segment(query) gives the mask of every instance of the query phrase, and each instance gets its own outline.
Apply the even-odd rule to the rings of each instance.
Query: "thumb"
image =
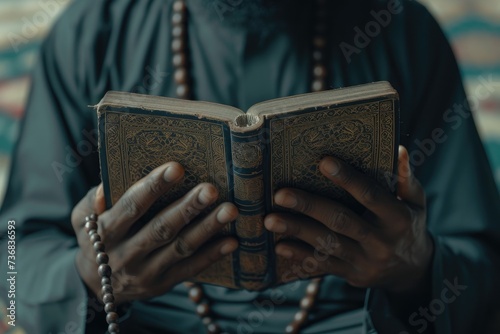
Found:
[[[398,162],[397,193],[398,197],[402,200],[420,207],[425,207],[425,193],[421,185],[418,180],[414,177],[413,172],[410,165],[409,153],[405,147],[400,145],[399,150]]]

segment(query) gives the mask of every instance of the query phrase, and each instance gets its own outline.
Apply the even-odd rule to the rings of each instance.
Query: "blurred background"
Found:
[[[451,41],[460,64],[469,97],[477,100],[475,117],[486,149],[490,158],[498,185],[500,185],[500,0],[421,0],[437,17]],[[54,20],[72,0],[0,0],[0,204],[7,179],[6,173],[9,163],[9,158],[18,135],[19,122],[22,118],[30,80],[29,74],[34,62],[37,50]],[[496,82],[486,98],[476,98],[480,95],[474,90],[485,81],[483,80]]]

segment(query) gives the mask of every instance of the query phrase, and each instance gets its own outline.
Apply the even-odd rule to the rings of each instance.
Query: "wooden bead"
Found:
[[[119,327],[117,323],[110,323],[108,327],[108,331],[110,334],[119,333]]]
[[[106,320],[108,324],[115,323],[117,322],[119,318],[117,313],[115,312],[109,312],[106,317]]]
[[[94,233],[96,234],[92,234],[90,237],[91,244],[92,243],[94,243],[98,241],[101,241],[101,239],[99,235],[100,234]]]
[[[85,221],[88,222],[92,221],[95,222],[97,221],[97,216],[96,214],[92,214],[90,215],[85,217]]]
[[[308,312],[304,310],[299,310],[294,316],[294,321],[301,324],[304,323],[307,318]]]
[[[175,71],[174,76],[175,82],[178,84],[186,84],[187,82],[188,75],[186,69],[184,68],[180,68]]]
[[[101,278],[104,277],[110,277],[111,275],[111,267],[107,264],[101,264],[100,266],[99,264],[98,271],[99,275]]]
[[[172,50],[174,53],[178,53],[184,51],[185,45],[184,41],[182,39],[178,38],[174,38],[172,41],[171,48],[172,46]]]
[[[114,298],[113,294],[109,293],[107,293],[103,295],[103,301],[105,304],[108,303],[112,303],[114,302]]]
[[[176,93],[177,97],[181,98],[186,99],[189,97],[189,87],[185,84],[179,84],[176,89]]]
[[[111,284],[111,281],[109,277],[102,277],[101,280],[101,285]]]
[[[313,69],[313,73],[316,78],[324,78],[326,75],[326,66],[322,65],[315,65]]]
[[[303,297],[300,303],[300,307],[303,309],[309,309],[313,304],[313,298],[309,296]]]
[[[306,293],[310,295],[316,295],[319,289],[319,284],[316,282],[312,282],[307,286],[306,291]]]
[[[101,287],[101,292],[103,295],[107,293],[113,293],[113,289],[111,285],[110,284],[106,284]]]
[[[210,308],[208,304],[204,303],[197,305],[196,310],[197,314],[201,317],[203,317],[207,316],[210,312]]]
[[[183,12],[185,9],[185,5],[184,1],[178,0],[174,2],[173,6],[173,10],[176,12]]]
[[[206,327],[209,334],[216,334],[220,333],[220,327],[216,324],[214,323],[212,323],[207,326]]]
[[[199,287],[193,287],[191,288],[190,288],[188,293],[189,297],[194,303],[198,304],[201,300],[203,296],[203,292],[201,288]]]
[[[179,12],[175,12],[172,16],[172,21],[173,25],[179,25],[184,23],[185,21],[185,15],[183,13]]]
[[[172,62],[175,67],[179,67],[187,65],[186,64],[186,55],[183,53],[175,53],[173,57]]]
[[[109,259],[108,255],[104,252],[99,252],[96,257],[96,260],[97,264],[106,264],[108,263]]]
[[[97,230],[93,229],[94,230],[89,230],[88,232],[88,236],[91,237],[92,235],[97,233]]]
[[[184,28],[182,26],[178,25],[179,26],[174,26],[172,30],[172,36],[175,38],[183,38],[184,36]]]
[[[104,309],[106,313],[112,312],[116,312],[116,308],[114,303],[112,302],[108,302],[107,304],[106,302]]]
[[[98,242],[93,243],[93,247],[96,252],[104,252],[104,244],[100,241],[96,241]]]
[[[325,87],[325,85],[323,81],[321,80],[314,80],[311,87],[312,91],[316,92],[323,91]]]
[[[98,227],[96,222],[94,221],[89,221],[85,223],[85,228],[87,233],[88,233],[92,230],[97,230]]]
[[[291,334],[295,334],[299,333],[300,325],[296,322],[291,322],[285,329],[285,333]]]

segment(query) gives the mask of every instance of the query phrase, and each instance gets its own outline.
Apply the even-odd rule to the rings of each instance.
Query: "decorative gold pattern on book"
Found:
[[[164,207],[178,198],[200,183],[209,182],[215,185],[219,192],[218,203],[228,200],[228,193],[229,189],[226,162],[226,155],[224,143],[224,134],[222,125],[201,120],[159,116],[123,113],[108,111],[104,114],[106,125],[106,158],[107,162],[112,204],[116,202],[128,188],[155,168],[169,161],[176,161],[185,167],[184,180],[161,198],[154,206],[158,209]],[[225,260],[210,267],[197,278],[206,282],[216,282],[230,286],[234,286],[232,261],[230,256]],[[229,234],[229,225],[223,233]]]
[[[329,109],[316,112],[280,118],[271,120],[271,167],[272,193],[277,187],[288,186],[294,186],[332,197],[337,198],[345,197],[345,193],[339,189],[332,187],[332,183],[320,173],[317,167],[319,161],[318,157],[330,154],[341,159],[374,177],[385,170],[391,171],[394,160],[393,134],[394,130],[392,100],[390,110],[379,113],[379,102]],[[332,139],[326,142],[327,137]]]
[[[290,186],[299,188],[343,201],[348,204],[353,204],[353,200],[342,189],[332,186],[332,182],[322,175],[317,167],[321,156],[332,155],[341,159],[380,181],[388,187],[384,172],[391,172],[394,164],[394,104],[391,100],[328,109],[302,114],[275,118],[270,121],[271,145],[271,194],[281,187]],[[332,138],[327,142],[325,138]]]
[[[108,111],[106,115],[107,156],[110,187],[113,191],[111,196],[113,205],[130,186],[155,168],[169,161],[176,161],[185,167],[185,180],[169,193],[163,200],[170,201],[181,196],[201,182],[211,182],[218,188],[220,195],[219,201],[227,201],[228,191],[228,182],[225,161],[225,150],[222,126],[204,121],[148,115],[125,114]],[[125,146],[120,154],[119,148],[120,144]]]
[[[236,221],[236,229],[237,235],[241,238],[247,238],[251,239],[260,237],[264,232],[263,219],[263,215],[256,215],[248,216],[240,214]]]
[[[266,274],[268,267],[268,256],[267,251],[253,252],[249,252],[241,250],[240,253],[240,265],[241,273],[242,277],[240,282],[242,287],[248,290],[257,290],[261,289],[265,287],[267,283],[264,283],[262,279]]]
[[[241,133],[232,132],[231,141],[233,164],[234,201],[238,204],[240,214],[236,222],[236,231],[241,247],[239,253],[240,283],[242,287],[253,290],[263,288],[268,268],[268,251],[263,221],[264,213],[264,201],[263,160],[262,145],[260,141],[260,132],[256,130],[251,132]]]
[[[235,174],[234,177],[234,181],[235,197],[246,201],[253,202],[261,202],[263,198],[262,197],[264,190],[263,176],[261,175],[256,176],[249,178],[245,178]]]
[[[267,251],[257,252],[252,252],[240,251],[240,268],[243,273],[252,273],[252,276],[260,275],[264,275],[267,270],[268,259],[267,258]]]
[[[391,182],[394,176],[393,173],[392,166],[388,166],[389,163],[394,165],[394,151],[390,151],[387,149],[382,149],[388,147],[392,147],[393,150],[397,148],[394,147],[394,120],[392,108],[393,108],[393,101],[385,101],[380,103],[381,112],[380,115],[380,147],[383,148],[379,150],[379,167],[376,173],[377,180],[382,184],[388,186]],[[387,188],[393,191],[394,189]]]
[[[259,166],[262,162],[262,150],[259,142],[256,141],[252,142],[232,142],[233,161],[234,165],[238,167],[245,168],[254,168]]]

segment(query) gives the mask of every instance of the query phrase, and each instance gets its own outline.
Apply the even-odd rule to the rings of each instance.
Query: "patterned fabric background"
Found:
[[[498,186],[500,187],[500,0],[421,0],[435,15],[441,23],[451,42],[460,65],[469,100],[477,103],[475,119],[493,167]]]
[[[29,84],[29,73],[34,63],[38,49],[43,38],[49,30],[54,20],[71,0],[0,0],[0,203],[1,203],[6,182],[9,158],[18,134],[19,121],[23,114],[24,106],[27,97]]]

